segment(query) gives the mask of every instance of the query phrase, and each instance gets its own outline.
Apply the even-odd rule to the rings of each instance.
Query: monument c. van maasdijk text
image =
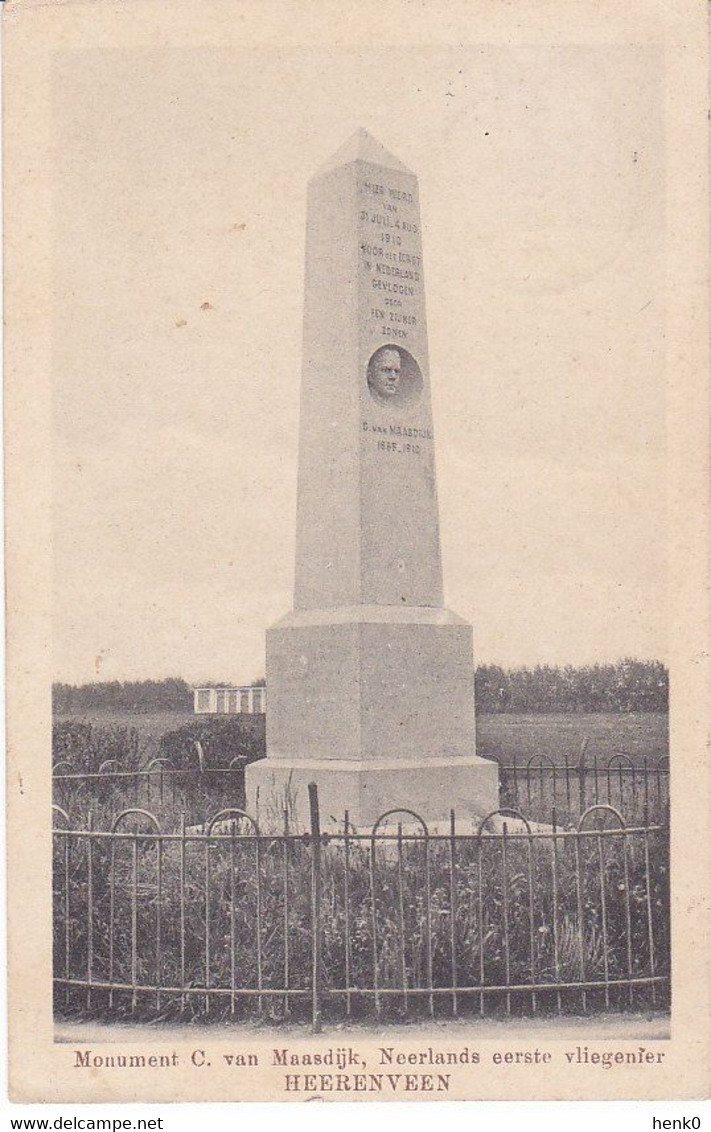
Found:
[[[294,609],[267,631],[267,758],[247,769],[247,808],[274,812],[294,797],[298,821],[307,824],[309,782],[317,782],[323,823],[348,811],[354,826],[370,826],[386,809],[413,808],[429,821],[448,820],[450,809],[480,815],[498,807],[497,765],[475,756],[472,628],[444,607],[440,549],[417,177],[364,131],[359,131],[310,182],[308,205]]]

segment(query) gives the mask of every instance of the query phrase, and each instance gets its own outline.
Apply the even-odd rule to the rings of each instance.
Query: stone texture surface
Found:
[[[355,607],[337,612],[290,614],[267,632],[267,670],[269,674],[268,755],[295,760],[331,758],[361,760],[464,757],[473,755],[474,713],[471,628],[448,611],[424,608]]]
[[[444,607],[417,177],[364,131],[358,131],[311,180],[308,199],[294,610],[267,632],[267,759],[247,770],[247,807],[256,805],[258,787],[263,810],[268,786],[282,791],[286,782],[318,782],[322,813],[350,811],[355,824],[372,823],[378,809],[414,803],[428,815],[447,816],[452,805],[489,812],[499,804],[495,765],[475,758],[472,629]]]
[[[496,763],[475,757],[446,759],[367,763],[312,760],[297,764],[270,757],[251,765],[249,812],[255,814],[262,829],[283,828],[283,810],[288,810],[290,828],[299,831],[309,830],[308,783],[317,782],[321,827],[325,831],[343,828],[344,815],[347,810],[349,823],[361,832],[370,830],[379,818],[391,810],[410,810],[422,817],[432,832],[449,828],[451,808],[455,808],[460,830],[468,820],[475,822],[498,807],[498,768]],[[415,826],[403,813],[383,823],[389,829],[399,821]]]
[[[421,238],[417,179],[367,135],[359,133],[343,151],[346,164],[331,164],[314,178],[309,186],[306,244],[305,302],[297,518],[295,609],[326,608],[370,602],[389,605],[442,606],[443,598],[427,346]],[[404,390],[384,402],[373,396],[367,378],[369,361],[380,347],[406,350],[419,366],[423,385],[414,401]]]

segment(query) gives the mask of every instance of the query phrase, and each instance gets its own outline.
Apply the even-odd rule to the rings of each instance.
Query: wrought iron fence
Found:
[[[669,798],[669,758],[639,759],[619,750],[606,759],[587,755],[588,740],[585,739],[577,762],[556,763],[549,755],[538,752],[523,762],[514,755],[508,763],[493,755],[484,756],[498,763],[502,805],[524,810],[531,819],[550,821],[553,807],[563,821],[575,820],[592,805],[608,804],[623,812],[628,822],[643,822],[645,813],[657,821],[666,821]],[[115,758],[105,761],[96,773],[80,772],[66,759],[53,766],[53,801],[71,814],[92,810],[96,816],[107,816],[128,805],[154,810],[163,824],[184,809],[190,823],[205,822],[218,807],[244,805],[244,771],[247,759],[238,755],[226,768],[207,767],[200,742],[195,744],[198,762],[189,768],[176,768],[168,758],[155,758],[142,769],[125,770]]]
[[[73,817],[92,811],[96,820],[103,823],[117,812],[128,807],[151,810],[163,825],[170,824],[176,815],[185,812],[188,824],[204,823],[216,810],[226,804],[241,806],[244,801],[244,767],[247,760],[237,755],[227,768],[212,768],[205,765],[201,747],[197,743],[198,764],[187,768],[175,768],[167,758],[154,758],[144,768],[125,770],[115,758],[105,761],[96,772],[78,772],[71,762],[63,760],[52,767],[53,802]]]
[[[55,1004],[60,1012],[183,1018],[258,1015],[264,1018],[309,1018],[317,1031],[323,1016],[352,1018],[373,1012],[382,1019],[427,1015],[544,1013],[664,1005],[669,997],[668,826],[648,821],[627,826],[618,810],[604,803],[591,805],[573,828],[535,824],[516,811],[499,810],[471,829],[460,824],[453,811],[446,829],[431,828],[413,811],[389,810],[366,832],[354,830],[346,812],[340,829],[321,831],[316,787],[310,787],[311,828],[303,834],[291,829],[287,812],[280,832],[262,831],[252,817],[235,808],[216,813],[203,828],[190,828],[182,817],[178,831],[163,832],[155,814],[137,807],[124,810],[103,830],[91,818],[75,829],[66,811],[55,806],[54,855]]]
[[[604,759],[587,755],[588,741],[584,740],[577,763],[557,763],[546,754],[536,753],[523,762],[514,757],[507,763],[493,755],[486,756],[499,764],[501,797],[506,805],[523,808],[528,815],[548,821],[553,807],[561,814],[571,817],[582,815],[590,805],[607,804],[623,812],[628,820],[642,821],[645,813],[661,821],[665,821],[669,800],[669,759],[665,756],[654,759],[633,757],[627,753],[619,751]]]

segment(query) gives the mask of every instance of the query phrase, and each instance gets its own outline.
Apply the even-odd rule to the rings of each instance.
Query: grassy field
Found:
[[[76,719],[97,726],[128,726],[135,727],[145,739],[159,739],[166,732],[198,718],[190,709],[185,711],[161,711],[149,713],[135,713],[119,711],[98,711],[82,713],[54,713],[53,720],[57,722],[68,719]]]
[[[632,756],[635,763],[647,756],[651,762],[669,753],[668,716],[661,713],[599,714],[568,714],[545,715],[487,714],[477,716],[477,754],[501,757],[507,762],[515,757],[521,766],[534,754],[547,754],[555,763],[577,762],[583,740],[588,739],[587,755],[590,760],[596,755],[602,763],[619,750]],[[134,727],[138,732],[143,763],[157,754],[162,735],[198,718],[191,712],[168,711],[149,714],[136,714],[116,712],[97,712],[77,717],[98,727]],[[55,721],[73,717],[57,714]],[[211,717],[203,717],[207,726]]]
[[[599,713],[590,715],[558,714],[515,715],[511,714],[482,715],[477,717],[477,754],[495,756],[509,763],[515,756],[519,765],[523,765],[532,755],[547,754],[556,764],[577,763],[583,741],[589,739],[586,755],[589,762],[596,756],[602,765],[616,752],[623,752],[631,756],[635,763],[641,763],[645,756],[653,763],[660,757],[669,757],[668,715],[664,713],[644,713],[616,714]]]

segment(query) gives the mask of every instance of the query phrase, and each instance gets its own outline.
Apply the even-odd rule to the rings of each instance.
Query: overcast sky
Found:
[[[613,660],[623,655],[666,658],[664,319],[664,165],[659,58],[645,48],[602,46],[334,51],[93,51],[60,55],[55,69],[56,303],[54,308],[55,678],[70,681],[175,676],[243,682],[263,673],[264,628],[290,608],[292,600],[306,183],[312,173],[361,125],[419,174],[446,604],[473,623],[477,661],[509,665]]]

